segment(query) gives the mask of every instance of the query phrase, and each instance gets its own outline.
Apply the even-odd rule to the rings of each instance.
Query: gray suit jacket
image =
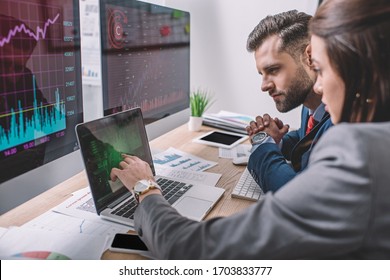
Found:
[[[224,218],[217,218],[198,223],[182,217],[159,195],[148,196],[137,209],[135,218],[136,230],[156,257],[163,259],[337,259],[390,259],[390,122],[377,124],[340,124],[330,129],[317,144],[311,155],[308,168],[296,177],[276,193],[267,193],[264,199],[238,214]]]

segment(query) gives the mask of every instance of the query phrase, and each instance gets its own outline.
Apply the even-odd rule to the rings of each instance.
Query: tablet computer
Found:
[[[193,138],[193,142],[224,148],[230,149],[246,140],[249,138],[247,135],[229,132],[215,131],[211,131],[201,136],[194,139]]]

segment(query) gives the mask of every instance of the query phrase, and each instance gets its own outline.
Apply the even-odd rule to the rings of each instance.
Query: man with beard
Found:
[[[268,92],[275,102],[277,110],[281,112],[287,112],[302,105],[301,120],[301,127],[295,131],[288,132],[290,127],[277,118],[273,119],[267,114],[258,117],[246,128],[252,143],[252,152],[248,164],[248,169],[264,192],[270,191],[275,192],[293,178],[307,166],[310,152],[321,136],[332,124],[319,95],[313,91],[313,86],[316,79],[316,74],[311,68],[311,56],[310,37],[308,33],[308,26],[311,16],[294,10],[263,18],[249,35],[247,43],[247,50],[254,53],[257,69],[263,79],[261,87],[262,91]],[[275,122],[277,126],[268,126],[271,122]]]

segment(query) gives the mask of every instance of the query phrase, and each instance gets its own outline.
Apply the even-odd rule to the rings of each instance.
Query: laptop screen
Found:
[[[76,127],[76,130],[84,163],[95,205],[97,212],[100,213],[107,205],[120,197],[128,191],[119,180],[113,183],[110,179],[110,172],[113,167],[119,167],[119,163],[123,160],[121,154],[125,154],[134,155],[149,163],[154,175],[155,173],[148,140],[143,120],[142,113],[140,108],[136,108],[102,118],[81,124]]]

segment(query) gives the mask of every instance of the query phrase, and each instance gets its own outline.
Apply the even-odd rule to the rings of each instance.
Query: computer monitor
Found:
[[[187,109],[187,117],[188,118],[190,84],[190,16],[188,12],[139,1],[131,0],[100,0],[101,31],[102,73],[102,81],[104,116],[137,106],[141,107],[146,124],[150,124],[171,115]],[[187,119],[181,116],[182,121]]]
[[[75,0],[1,0],[0,5],[0,214],[51,187],[83,169],[79,155],[73,153],[78,147],[75,131],[75,125],[83,120],[80,63],[79,3]]]

